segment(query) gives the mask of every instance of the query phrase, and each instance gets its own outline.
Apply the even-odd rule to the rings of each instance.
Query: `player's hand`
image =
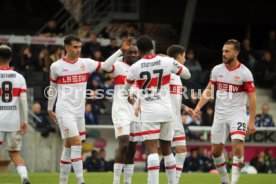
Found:
[[[140,112],[141,108],[140,103],[135,109],[134,113],[137,118]]]
[[[130,46],[133,42],[133,37],[127,37],[123,42],[121,48],[120,48],[122,52],[126,52],[129,48]]]
[[[194,118],[194,117],[199,118],[199,116],[195,114],[194,110],[186,106],[185,107],[184,111],[190,115],[190,116]]]
[[[51,111],[48,111],[49,116],[52,121],[56,124],[58,124],[57,118],[55,112]]]
[[[21,125],[20,130],[21,135],[23,135],[27,133],[28,129],[28,123],[27,122],[23,122]]]
[[[132,105],[134,105],[135,101],[136,103],[137,96],[134,94],[131,95],[127,97],[128,102]]]
[[[254,134],[255,132],[256,131],[254,122],[249,122],[247,128],[247,132],[250,134]]]
[[[200,109],[197,105],[196,108],[194,110],[194,117],[199,118],[200,116]]]

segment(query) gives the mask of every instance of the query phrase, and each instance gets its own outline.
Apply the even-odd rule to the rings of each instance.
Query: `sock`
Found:
[[[71,146],[71,160],[75,175],[76,175],[78,182],[78,184],[84,183],[83,172],[83,164],[81,154],[82,147],[80,146]]]
[[[148,182],[150,182],[150,184],[159,184],[159,170],[160,168],[159,157],[157,153],[153,153],[155,154],[149,154],[147,159],[148,169],[147,167],[148,171]]]
[[[221,178],[221,180],[224,184],[225,183],[229,182],[226,166],[225,159],[224,155],[219,156],[221,157],[214,158],[213,156],[215,166],[218,171]]]
[[[185,161],[186,155],[187,157],[187,152],[179,154],[176,153],[175,157],[176,161],[176,177],[175,184],[178,184],[179,182],[179,180],[183,170],[183,166]]]
[[[131,184],[131,181],[134,170],[134,164],[124,164],[124,184]]]
[[[234,156],[233,159],[232,167],[232,171],[231,184],[237,184],[239,179],[240,173],[240,164],[244,164],[243,163],[244,158],[243,157],[239,158],[236,156]]]
[[[176,161],[174,156],[172,152],[170,155],[164,156],[164,161],[166,173],[168,180],[168,184],[175,184],[176,172]]]
[[[23,179],[28,178],[28,176],[26,166],[25,166],[19,165],[21,166],[17,166],[17,171],[20,176],[21,180],[22,183]]]
[[[64,147],[62,153],[60,163],[60,180],[59,184],[67,184],[68,180],[68,177],[70,173],[71,169],[71,148],[68,148]]]
[[[123,165],[124,164],[119,163],[115,163],[114,166],[114,173],[113,184],[120,184],[120,179],[122,171]]]

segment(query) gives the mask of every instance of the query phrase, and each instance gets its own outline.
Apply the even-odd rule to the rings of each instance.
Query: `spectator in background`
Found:
[[[54,128],[50,120],[46,114],[47,113],[42,112],[40,103],[36,102],[35,102],[32,107],[33,112],[35,116],[33,119],[33,121],[35,124],[35,129],[40,132],[43,137],[48,137],[49,133],[54,130]]]
[[[54,37],[62,35],[62,31],[58,26],[56,20],[52,19],[48,22],[48,23],[47,27],[41,32],[39,36],[46,37]]]
[[[100,165],[100,171],[107,171],[107,164],[108,164],[106,160],[105,159],[106,153],[105,149],[100,149],[98,156],[99,161]]]
[[[84,162],[84,165],[83,166],[85,170],[86,168],[87,172],[96,172],[100,171],[100,160],[98,158],[98,152],[96,150],[92,150],[91,152],[91,156],[86,158]]]
[[[257,115],[256,116],[255,126],[260,127],[273,127],[275,126],[273,120],[272,115],[269,114],[269,105],[266,103],[265,102],[262,106],[262,113]]]
[[[245,65],[252,71],[254,67],[256,60],[255,54],[256,55],[255,51],[251,48],[251,44],[249,39],[248,38],[244,38],[242,42],[242,43],[239,55],[238,57],[239,61]]]
[[[192,149],[191,152],[190,156],[187,157],[185,161],[184,166],[185,171],[190,172],[198,172],[200,169],[200,165],[198,157],[198,153],[197,149]]]
[[[50,65],[54,62],[55,62],[61,58],[65,56],[65,54],[64,50],[60,47],[55,46],[55,48],[54,46],[51,50],[50,57],[51,61]]]
[[[102,57],[102,52],[99,50],[97,50],[93,52],[93,57],[91,58],[97,61],[104,61],[105,60],[103,56]]]
[[[97,40],[97,35],[95,33],[91,33],[89,36],[89,38],[88,42],[85,43],[82,48],[82,57],[86,57],[91,58],[93,57],[93,53],[96,51],[101,50],[102,48],[100,44]]]
[[[96,117],[93,115],[92,110],[92,105],[90,103],[86,103],[85,110],[85,124],[88,125],[97,125],[98,123]]]
[[[90,24],[86,23],[83,24],[83,25],[79,27],[77,32],[78,36],[82,39],[87,39],[92,32],[92,29]]]
[[[257,84],[258,84],[263,87],[271,87],[271,86],[273,83],[274,77],[276,76],[276,72],[275,67],[276,63],[272,58],[272,56],[270,52],[265,50],[262,56],[262,60],[261,61],[256,63],[255,72],[255,77]]]
[[[111,55],[118,50],[119,47],[117,46],[117,42],[116,38],[110,38],[110,44],[103,48],[103,54],[104,58],[107,58]]]
[[[51,58],[50,60],[49,52],[47,48],[42,49],[39,53],[37,63],[36,61],[34,65],[36,70],[39,71],[49,72],[50,67],[51,63]]]
[[[20,66],[21,70],[26,70],[33,69],[33,61],[32,54],[29,47],[24,47],[21,49],[20,56]]]
[[[199,171],[204,172],[208,172],[212,169],[214,168],[213,163],[213,162],[210,158],[206,156],[205,151],[206,153],[206,149],[205,148],[201,146],[201,147],[198,148],[198,153],[199,167]]]
[[[264,41],[263,45],[263,49],[266,50],[267,50],[274,54],[274,53],[276,49],[276,34],[274,30],[270,30],[272,31],[269,31],[267,39]]]
[[[212,126],[213,122],[214,114],[214,109],[212,105],[207,105],[206,108],[206,110],[202,112],[201,121],[201,125],[204,126]]]
[[[253,158],[250,162],[250,165],[255,167],[257,169],[258,173],[267,173],[269,169],[270,168],[266,165],[265,160],[265,153],[264,151],[260,151],[257,156]]]
[[[189,70],[191,73],[191,77],[188,81],[189,85],[188,86],[193,89],[197,89],[201,88],[201,74],[202,68],[199,62],[195,57],[194,51],[192,50],[188,50],[186,56],[187,57],[185,65]]]

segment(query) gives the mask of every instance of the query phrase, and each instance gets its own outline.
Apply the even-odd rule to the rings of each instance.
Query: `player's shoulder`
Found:
[[[248,75],[252,75],[252,72],[243,64],[240,65],[240,70],[239,70],[243,75],[247,76]]]
[[[226,68],[225,67],[224,63],[219,64],[215,65],[212,69],[212,73],[214,73],[219,72],[217,71],[224,69],[222,68]]]

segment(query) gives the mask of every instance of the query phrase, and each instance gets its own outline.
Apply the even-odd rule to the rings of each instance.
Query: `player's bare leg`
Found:
[[[223,154],[224,146],[224,144],[212,144],[212,150],[211,150],[213,157],[215,166],[218,171],[221,178],[221,180],[222,184],[228,184],[229,182],[229,180],[227,172],[225,158]]]
[[[123,167],[123,166],[125,155],[128,149],[129,140],[129,136],[127,135],[123,135],[118,137],[118,149],[116,151],[114,167],[114,173],[113,184],[120,184],[120,179]]]
[[[74,136],[76,137],[71,137],[66,139],[65,142],[65,146],[70,145],[71,149],[71,161],[74,171],[75,175],[76,175],[78,182],[78,184],[82,184],[84,183],[83,170],[82,153],[82,148],[80,136]]]
[[[30,184],[30,182],[28,180],[27,170],[25,164],[24,160],[23,159],[19,153],[19,151],[9,151],[9,154],[10,158],[15,165],[17,169],[18,174],[20,175],[21,181],[24,184]]]
[[[183,166],[187,155],[186,146],[182,145],[180,145],[175,147],[175,151],[176,155],[175,153],[176,165],[176,177],[175,184],[178,184],[183,170]]]
[[[148,183],[153,184],[159,184],[159,173],[160,165],[158,151],[158,139],[154,139],[152,140],[148,140],[144,141],[146,148],[147,151],[149,155],[148,154],[147,160],[148,178]]]
[[[237,139],[233,139],[232,142],[233,158],[232,167],[232,171],[231,184],[237,184],[239,179],[240,173],[240,169],[243,165],[244,157],[244,141]]]
[[[129,141],[128,149],[125,155],[124,162],[124,184],[131,184],[131,180],[133,175],[134,169],[134,157],[135,155],[137,142],[135,142]]]
[[[171,184],[175,184],[176,172],[176,161],[174,156],[171,150],[171,141],[160,140],[160,146],[161,152],[163,156],[164,160],[166,173],[168,178],[168,183]]]

